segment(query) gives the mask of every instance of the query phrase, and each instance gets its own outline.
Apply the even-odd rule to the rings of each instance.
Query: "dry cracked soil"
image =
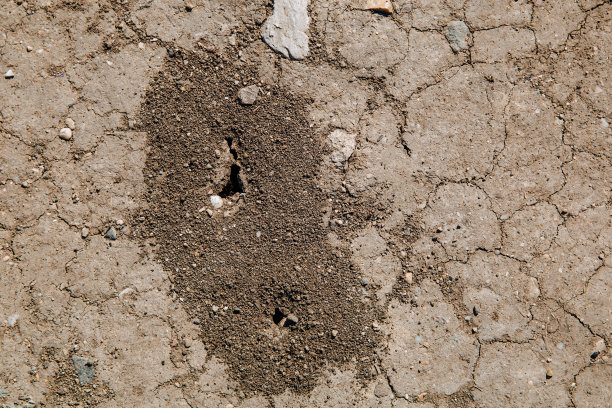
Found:
[[[597,0],[0,0],[0,407],[273,407],[488,408],[508,407],[612,408],[612,3]]]

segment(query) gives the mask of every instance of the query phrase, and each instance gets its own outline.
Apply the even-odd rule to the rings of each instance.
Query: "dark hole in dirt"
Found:
[[[283,313],[281,311],[278,307],[277,309],[276,307],[275,312],[272,318],[274,323],[277,325],[279,324],[286,315]]]
[[[236,193],[243,193],[245,190],[245,186],[240,174],[241,170],[240,166],[236,164],[232,164],[230,170],[230,174],[229,179],[227,183],[219,194],[221,197],[225,198],[230,196]]]
[[[144,198],[148,206],[134,215],[134,236],[155,243],[157,258],[171,277],[174,291],[184,300],[183,304],[191,319],[200,322],[202,339],[211,356],[219,357],[228,365],[230,376],[239,382],[244,393],[277,394],[289,389],[299,393],[309,392],[317,383],[322,370],[331,366],[355,368],[361,380],[376,375],[378,335],[371,330],[372,322],[379,317],[376,302],[364,301],[358,268],[351,268],[348,249],[331,247],[323,217],[329,198],[318,185],[323,149],[305,117],[308,103],[274,86],[265,86],[265,95],[254,105],[245,108],[236,101],[239,87],[260,82],[248,66],[240,65],[239,58],[185,53],[186,65],[179,59],[169,59],[152,83],[141,109],[142,130],[147,132],[149,149],[144,172],[148,188]],[[223,197],[222,208],[211,207],[210,193]],[[203,164],[184,167],[192,161]]]

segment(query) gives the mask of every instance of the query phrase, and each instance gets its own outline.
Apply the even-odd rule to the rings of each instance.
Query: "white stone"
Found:
[[[223,205],[223,200],[220,196],[216,195],[212,195],[211,197],[210,195],[211,206],[212,204],[213,208],[218,209],[222,207]]]
[[[5,78],[9,79],[14,77],[14,73],[13,71],[9,69],[4,75]]]
[[[308,0],[275,0],[273,12],[264,24],[262,32],[263,39],[272,49],[286,57],[294,59],[303,59],[307,56],[309,49],[307,32],[310,20],[307,8],[308,4]]]
[[[59,137],[63,140],[70,140],[72,137],[72,130],[69,128],[61,128],[59,132]]]
[[[404,280],[409,284],[412,284],[413,280],[413,274],[410,272],[406,272],[404,276]]]
[[[356,135],[347,132],[341,129],[335,129],[329,136],[330,143],[333,151],[331,157],[332,162],[342,168],[346,162],[351,156],[356,146]]]

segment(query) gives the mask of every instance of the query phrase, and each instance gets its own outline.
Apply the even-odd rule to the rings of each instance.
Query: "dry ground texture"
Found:
[[[0,0],[0,407],[395,407],[399,408],[500,407],[612,407],[612,121],[612,4],[598,0],[275,0]],[[309,19],[290,19],[305,32],[293,37],[296,46],[273,50],[261,33],[284,3],[296,14],[306,7]],[[240,88],[258,85],[256,101],[245,106],[237,101]],[[224,204],[214,207],[209,196],[219,194]]]

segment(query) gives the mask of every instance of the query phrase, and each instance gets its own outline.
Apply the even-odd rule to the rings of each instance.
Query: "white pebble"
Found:
[[[223,206],[223,202],[222,198],[217,195],[213,195],[210,197],[211,205],[214,207],[212,208],[218,209],[222,207]]]
[[[69,128],[61,128],[59,132],[59,137],[63,140],[70,140],[72,137],[72,130]]]
[[[259,238],[261,237],[261,232],[259,231],[256,232],[256,237]]]
[[[5,78],[9,79],[14,77],[14,73],[13,71],[9,69],[4,75]]]
[[[601,118],[601,123],[603,127],[608,128],[609,126],[609,124],[605,118]]]

